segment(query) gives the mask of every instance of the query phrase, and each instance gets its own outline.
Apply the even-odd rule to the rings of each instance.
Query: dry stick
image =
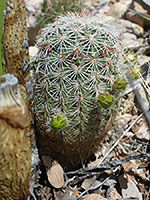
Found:
[[[149,189],[148,194],[146,200],[148,200],[150,196],[150,186]]]
[[[116,142],[109,150],[105,155],[100,161],[97,166],[98,168],[102,162],[103,162],[113,149],[117,146],[120,141],[132,127],[142,116],[143,114],[142,112],[134,121],[126,130]]]
[[[34,194],[30,188],[29,191],[32,196],[34,200],[37,200],[36,196]]]
[[[79,180],[74,179],[73,181],[75,180],[76,182],[74,183],[76,183],[83,180],[83,179],[91,177],[95,175],[100,175],[104,171],[108,169],[111,169],[117,166],[122,165],[122,164],[130,161],[131,160],[133,160],[143,158],[150,158],[150,153],[141,153],[137,154],[133,154],[127,157],[120,160],[116,160],[108,162],[105,163],[100,165],[101,166],[96,166],[88,168],[87,166],[87,168],[83,168],[75,171],[65,173],[70,176],[73,175],[75,175],[75,179],[76,178]]]
[[[149,128],[150,131],[150,121],[149,114],[150,116],[149,109],[148,107],[147,110],[143,104],[143,102],[140,94],[138,90],[131,77],[129,75],[129,82],[131,86],[132,87],[135,94],[137,98],[137,100],[141,109],[142,110],[144,115]],[[145,81],[143,77],[140,77],[140,80],[144,89],[145,89],[145,93],[148,94],[150,93],[150,89],[148,87],[148,89],[145,87],[149,85],[145,84],[146,83],[142,81],[144,80]]]

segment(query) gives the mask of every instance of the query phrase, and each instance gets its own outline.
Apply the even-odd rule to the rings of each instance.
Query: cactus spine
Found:
[[[66,157],[76,165],[82,159],[86,159],[96,148],[104,138],[109,127],[112,116],[117,107],[120,91],[126,87],[125,65],[122,45],[121,42],[115,34],[114,30],[110,26],[106,25],[100,17],[90,15],[74,13],[69,13],[65,16],[61,16],[55,20],[56,22],[48,25],[42,30],[41,34],[37,39],[37,44],[39,51],[33,65],[35,81],[34,87],[35,91],[35,108],[36,118],[39,128],[39,137],[42,153],[52,152],[56,155]],[[53,128],[52,124],[57,118],[61,119],[64,124],[60,129]],[[119,79],[122,85],[123,81],[123,86],[117,89],[116,84]]]

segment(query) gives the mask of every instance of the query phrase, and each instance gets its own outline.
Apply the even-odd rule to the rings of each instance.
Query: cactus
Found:
[[[22,97],[19,89],[17,85],[19,80],[11,74],[7,74],[0,77],[0,170],[0,200],[22,200],[26,199],[29,193],[29,186],[31,171],[31,158],[30,141],[30,137],[27,137],[28,129],[30,123],[27,106],[26,107],[25,102]]]
[[[99,17],[84,13],[68,13],[67,15],[58,17],[54,23],[48,25],[42,29],[41,34],[37,38],[37,45],[39,51],[33,63],[35,99],[34,97],[36,122],[38,127],[40,148],[42,154],[51,154],[56,158],[66,160],[76,166],[81,160],[85,160],[89,157],[91,153],[95,151],[106,135],[111,125],[111,119],[114,115],[115,111],[119,105],[120,93],[125,88],[127,83],[126,75],[126,70],[129,66],[125,65],[125,57],[123,51],[123,47],[120,40],[116,35],[116,30],[108,25]],[[59,126],[61,120],[62,126]]]
[[[4,0],[0,2],[0,76],[3,75],[3,71],[2,60],[2,34],[4,19],[4,11],[6,7],[6,0]]]
[[[28,82],[29,76],[29,59],[28,42],[28,38],[26,22],[26,13],[25,0],[7,0],[5,16],[4,24],[4,28],[2,36],[3,55],[4,63],[4,74],[8,73],[12,74],[18,78],[18,83],[24,86],[25,87],[27,80]]]

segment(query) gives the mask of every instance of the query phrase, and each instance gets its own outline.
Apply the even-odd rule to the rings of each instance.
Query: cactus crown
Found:
[[[80,145],[80,151],[81,149],[82,141],[92,136],[93,141],[89,140],[93,146],[99,135],[105,132],[107,122],[111,115],[113,109],[116,109],[118,99],[118,95],[121,89],[117,90],[117,86],[113,91],[114,86],[116,80],[124,80],[124,86],[126,81],[125,70],[125,62],[121,42],[116,35],[114,30],[109,25],[105,24],[100,17],[85,14],[69,13],[65,16],[61,16],[53,23],[48,25],[42,30],[41,34],[37,39],[37,44],[39,51],[33,66],[35,73],[35,92],[36,112],[38,120],[41,120],[41,123],[49,135],[54,133],[51,126],[53,117],[63,115],[67,120],[62,130],[55,130],[58,134],[63,135],[64,142],[70,144],[77,144],[72,148],[74,149]],[[103,97],[107,95],[112,98],[108,106],[102,106],[99,102],[99,94],[103,100],[103,104],[108,104]]]

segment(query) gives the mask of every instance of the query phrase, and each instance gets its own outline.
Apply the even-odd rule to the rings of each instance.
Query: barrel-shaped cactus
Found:
[[[86,159],[91,153],[95,151],[97,147],[103,140],[111,124],[111,119],[118,105],[120,94],[126,85],[126,78],[125,74],[126,70],[125,57],[123,53],[123,48],[121,42],[117,36],[115,30],[108,25],[99,17],[91,15],[75,13],[68,13],[67,15],[58,17],[55,22],[46,26],[41,32],[37,39],[37,45],[39,51],[33,64],[34,78],[34,95],[35,113],[39,134],[39,140],[42,154],[51,154],[56,158],[66,159],[76,166],[82,159]],[[123,86],[118,85],[123,83]]]

